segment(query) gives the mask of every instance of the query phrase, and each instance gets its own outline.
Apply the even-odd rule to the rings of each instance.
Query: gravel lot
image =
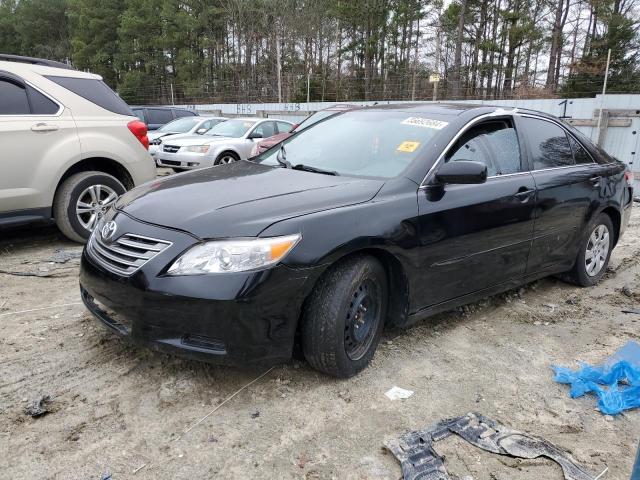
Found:
[[[298,360],[275,368],[222,405],[229,396],[265,373],[265,369],[236,369],[211,366],[128,346],[93,320],[80,303],[77,279],[80,247],[66,240],[52,227],[0,232],[0,419],[0,479],[99,479],[110,474],[113,479],[280,478],[401,478],[400,466],[381,443],[408,430],[423,428],[440,419],[476,410],[513,428],[542,436],[571,452],[575,459],[597,474],[609,468],[603,479],[628,479],[640,433],[640,410],[609,418],[596,411],[594,398],[569,399],[566,387],[553,382],[550,364],[575,365],[575,361],[600,362],[630,339],[640,339],[640,315],[622,314],[624,307],[640,307],[640,214],[636,209],[630,227],[613,254],[610,270],[600,287],[584,290],[551,278],[433,318],[409,330],[387,331],[370,368],[354,379],[342,381],[320,375]],[[451,474],[479,479],[562,479],[561,469],[549,460],[516,460],[483,452],[452,437],[438,444]],[[50,412],[36,419],[25,414],[25,408],[42,394],[51,396]],[[391,401],[383,395],[393,384],[416,392],[407,400]],[[199,423],[216,405],[221,407]]]

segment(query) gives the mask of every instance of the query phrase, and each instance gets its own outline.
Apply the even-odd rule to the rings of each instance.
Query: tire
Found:
[[[336,377],[345,378],[353,376],[365,368],[371,361],[381,336],[387,311],[388,297],[388,284],[385,269],[374,257],[359,255],[347,259],[333,266],[323,275],[305,303],[302,320],[301,337],[303,354],[310,365],[320,371]]]
[[[80,222],[82,221],[89,223],[92,214],[96,216],[92,225],[94,226],[102,215],[126,190],[122,183],[112,176],[98,171],[87,171],[74,174],[65,180],[59,187],[54,199],[53,212],[57,226],[65,236],[74,241],[84,244],[92,231]],[[89,201],[93,197],[88,189],[93,186],[99,187],[100,201],[111,200],[101,206],[97,201],[94,210],[78,215],[76,208],[82,208],[78,203],[81,198]],[[112,193],[116,195],[111,201]],[[87,201],[87,206],[91,206]]]
[[[239,156],[235,153],[230,151],[225,151],[220,154],[214,161],[214,165],[220,165],[232,163],[240,160]]]
[[[562,277],[563,279],[580,286],[587,287],[595,285],[600,281],[606,272],[612,250],[615,233],[611,218],[606,214],[600,213],[588,226],[585,230],[581,241],[573,269]],[[589,259],[588,250],[592,256],[595,251],[597,260],[595,264],[593,258]],[[594,239],[599,245],[594,250]]]

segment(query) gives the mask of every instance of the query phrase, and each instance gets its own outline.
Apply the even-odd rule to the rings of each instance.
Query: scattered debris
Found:
[[[622,313],[631,314],[639,314],[640,316],[640,309],[636,308],[631,308],[633,309],[624,309],[623,308]]]
[[[210,443],[218,443],[218,439],[214,435],[210,435],[207,440]]]
[[[463,416],[444,420],[425,430],[409,432],[396,439],[385,442],[385,445],[401,463],[404,480],[451,480],[444,465],[444,458],[436,453],[433,444],[455,433],[471,444],[489,452],[513,457],[531,459],[543,456],[552,459],[561,466],[566,480],[595,480],[601,476],[596,477],[580,466],[565,451],[543,439],[510,429],[478,413],[469,413]]]
[[[259,417],[260,415],[260,413],[257,409],[255,412],[251,413],[251,418],[253,418],[254,419]]]
[[[33,418],[37,418],[42,416],[50,412],[50,405],[51,399],[49,395],[44,395],[37,399],[32,403],[25,408],[25,413]]]
[[[136,474],[145,467],[146,467],[147,463],[143,464],[137,468],[132,472],[135,475]]]
[[[575,371],[565,367],[552,366],[555,372],[554,380],[560,383],[572,385],[568,396],[574,399],[592,391],[598,398],[598,407],[602,413],[609,415],[615,415],[625,410],[640,407],[640,344],[630,341],[606,360],[604,364],[596,367],[583,363],[580,369]]]
[[[412,396],[414,393],[413,391],[404,389],[396,386],[394,386],[386,392],[385,391],[385,395],[391,400],[406,399]]]
[[[53,254],[51,258],[46,261],[50,262],[63,264],[75,259],[80,259],[82,255],[82,249],[76,250],[72,250],[56,249]]]
[[[633,292],[628,285],[624,285],[621,289],[621,293],[626,296],[629,297],[633,297]]]

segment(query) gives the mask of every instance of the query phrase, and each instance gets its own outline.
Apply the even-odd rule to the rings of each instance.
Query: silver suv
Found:
[[[128,189],[155,178],[155,164],[148,152],[147,128],[132,112],[125,102],[106,85],[99,76],[75,70],[62,63],[39,59],[0,54],[0,143],[2,150],[0,157],[0,227],[53,219],[67,238],[83,243],[108,207]]]

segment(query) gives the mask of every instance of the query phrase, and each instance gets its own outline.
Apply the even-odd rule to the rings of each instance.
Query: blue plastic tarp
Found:
[[[631,341],[606,360],[602,365],[594,366],[581,362],[579,370],[572,370],[566,367],[552,366],[555,373],[555,381],[565,384],[570,384],[571,388],[569,394],[573,399],[589,393],[596,395],[598,399],[598,406],[601,412],[610,415],[615,415],[625,410],[640,407],[640,344]]]

